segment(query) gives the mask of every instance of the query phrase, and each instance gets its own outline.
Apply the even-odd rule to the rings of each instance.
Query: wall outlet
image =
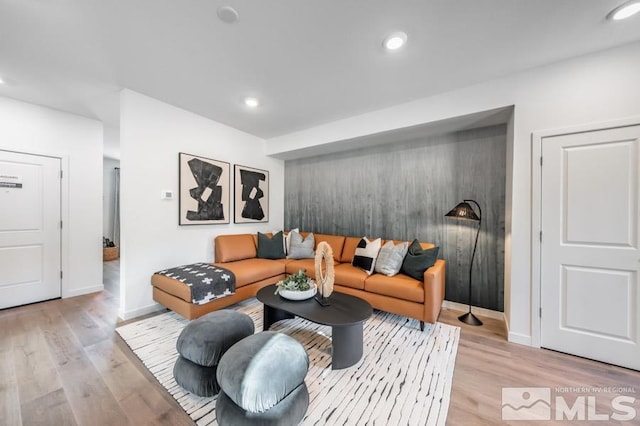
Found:
[[[171,200],[174,198],[173,191],[169,190],[162,190],[161,197],[161,199],[167,200]]]

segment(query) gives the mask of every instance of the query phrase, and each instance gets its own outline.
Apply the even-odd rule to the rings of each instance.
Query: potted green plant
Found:
[[[275,294],[279,294],[286,299],[295,300],[304,300],[313,297],[316,293],[317,289],[315,281],[307,275],[304,270],[300,269],[297,274],[293,274],[283,280],[279,281],[276,285]]]

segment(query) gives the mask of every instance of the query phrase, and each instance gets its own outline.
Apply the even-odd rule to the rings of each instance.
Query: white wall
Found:
[[[113,241],[114,239],[113,227],[114,215],[115,191],[115,168],[120,166],[120,161],[104,157],[103,162],[103,236],[108,238]]]
[[[102,154],[103,130],[100,122],[82,117],[27,103],[0,97],[0,149],[62,158],[64,177],[62,184],[62,217],[65,224],[62,233],[62,266],[64,273],[62,284],[62,297],[68,297],[102,290]]]
[[[104,126],[103,137],[104,141],[103,146],[103,156],[106,158],[120,161],[120,142],[119,144],[120,131],[118,127],[114,126]]]
[[[284,162],[264,156],[264,140],[129,90],[121,92],[120,115],[121,183],[121,296],[120,317],[129,318],[157,309],[152,297],[150,278],[153,272],[169,267],[201,261],[213,261],[213,237],[221,234],[265,232],[282,228],[284,220]],[[233,163],[268,170],[270,179],[269,223],[255,224],[202,225],[178,226],[178,152],[183,152],[229,162],[233,174]],[[170,201],[161,199],[161,190],[174,190],[175,199]]]
[[[512,163],[506,167],[512,167],[511,194],[511,232],[506,231],[507,252],[505,258],[507,262],[505,281],[505,309],[510,330],[510,340],[530,345],[532,338],[532,309],[531,248],[532,242],[531,205],[532,191],[531,172],[538,159],[532,158],[532,132],[600,122],[640,115],[640,86],[637,79],[640,74],[640,42],[625,46],[561,62],[492,81],[320,126],[267,141],[267,154],[276,156],[313,147],[338,143],[343,140],[459,116],[514,104]]]

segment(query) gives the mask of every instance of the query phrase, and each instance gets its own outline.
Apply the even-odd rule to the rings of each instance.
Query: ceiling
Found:
[[[1,95],[103,120],[107,126],[118,126],[118,92],[125,87],[266,139],[480,82],[551,62],[640,40],[640,14],[620,23],[604,19],[608,12],[624,0],[353,0],[349,1],[253,0],[0,0],[0,75],[7,83],[0,86]],[[408,44],[397,52],[383,51],[382,39],[396,29],[408,33]],[[227,4],[239,12],[239,21],[230,25],[217,19],[216,9]],[[259,97],[262,106],[250,111],[241,102],[248,95]]]

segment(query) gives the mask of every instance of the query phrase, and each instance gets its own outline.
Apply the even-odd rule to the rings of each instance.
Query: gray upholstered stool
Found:
[[[228,425],[236,426],[258,424],[262,426],[275,425],[298,425],[303,418],[309,405],[309,395],[304,380],[309,367],[308,355],[300,343],[291,337],[281,333],[266,331],[245,338],[229,349],[223,356],[218,365],[217,376],[221,390],[216,403],[216,419],[221,426]]]
[[[200,396],[212,396],[220,392],[216,376],[217,366],[223,354],[238,341],[254,333],[254,323],[248,315],[232,310],[220,310],[208,314],[192,321],[184,328],[179,337],[176,345],[179,356],[175,363],[173,372],[176,382],[186,390]]]

